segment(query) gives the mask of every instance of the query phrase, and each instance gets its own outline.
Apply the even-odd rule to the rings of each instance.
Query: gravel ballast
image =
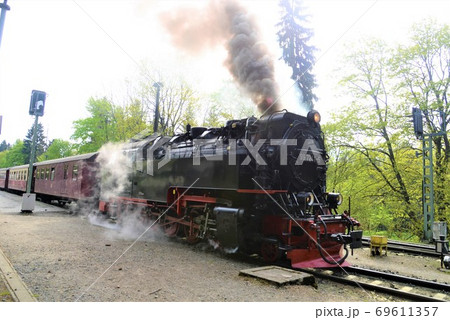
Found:
[[[17,202],[20,206],[21,197],[0,192],[0,246],[30,290],[39,301],[395,301],[393,298],[318,279],[318,288],[308,285],[293,284],[279,287],[257,279],[239,276],[239,270],[258,267],[261,261],[255,258],[230,255],[219,252],[206,243],[191,246],[178,239],[168,239],[158,231],[153,229],[145,234],[139,241],[135,241],[143,229],[128,228],[120,231],[115,224],[94,225],[87,217],[70,215],[67,210],[40,203],[32,215],[21,214],[17,208]]]

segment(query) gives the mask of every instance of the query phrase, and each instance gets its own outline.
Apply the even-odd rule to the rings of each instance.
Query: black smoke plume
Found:
[[[279,110],[280,106],[274,102],[278,95],[278,87],[274,79],[274,59],[263,42],[255,20],[240,3],[234,0],[211,0],[204,8],[181,8],[177,10],[161,14],[160,18],[163,25],[170,33],[173,44],[179,48],[193,55],[198,54],[207,49],[222,45],[227,49],[228,55],[224,63],[238,84],[251,98],[261,112],[267,112],[269,107],[271,112]]]

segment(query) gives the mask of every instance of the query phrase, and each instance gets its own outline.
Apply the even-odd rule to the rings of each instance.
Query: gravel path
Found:
[[[215,251],[206,244],[190,246],[177,239],[169,240],[154,230],[148,233],[133,245],[138,233],[132,234],[131,229],[118,231],[115,225],[100,226],[91,224],[87,218],[68,214],[67,210],[44,204],[39,204],[39,208],[31,215],[20,214],[16,208],[20,198],[0,191],[0,246],[26,284],[39,301],[123,301],[392,301],[390,298],[334,283],[318,280],[318,288],[297,284],[278,287],[261,280],[239,276],[239,270],[246,269],[258,266],[258,260],[250,257],[231,256]]]

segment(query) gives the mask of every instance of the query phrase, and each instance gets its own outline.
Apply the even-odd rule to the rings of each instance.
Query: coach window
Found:
[[[64,173],[63,178],[65,181],[68,177],[68,165],[66,165],[68,164],[64,165]]]
[[[73,180],[77,180],[78,176],[78,165],[74,165],[73,167],[72,174],[72,178]]]
[[[50,181],[51,179],[53,181],[55,177],[55,169],[53,166],[51,169]]]
[[[48,180],[50,175],[50,169],[48,168],[44,169],[46,170],[45,175],[45,180]]]

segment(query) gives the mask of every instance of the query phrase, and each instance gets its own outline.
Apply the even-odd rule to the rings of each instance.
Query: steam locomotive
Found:
[[[190,243],[195,243],[203,239],[213,241],[223,248],[252,254],[257,252],[269,263],[288,258],[294,268],[313,267],[329,267],[347,264],[348,246],[352,249],[361,247],[362,231],[353,229],[360,224],[345,212],[340,214],[336,211],[342,200],[341,194],[326,192],[326,168],[327,156],[320,124],[320,114],[316,111],[310,111],[306,117],[285,111],[281,111],[262,117],[228,121],[223,128],[187,127],[185,133],[169,137],[153,135],[130,142],[123,151],[129,159],[131,167],[128,186],[119,196],[107,197],[104,192],[99,201],[99,211],[111,217],[119,217],[126,212],[139,212],[141,216],[159,224],[168,237],[182,236]]]
[[[320,114],[311,110],[306,117],[284,111],[280,111],[257,119],[253,117],[239,120],[229,120],[223,128],[187,127],[185,133],[169,137],[152,135],[133,140],[121,151],[127,159],[126,187],[119,194],[107,192],[112,183],[105,183],[111,173],[105,172],[97,152],[89,154],[35,163],[33,167],[32,191],[42,200],[75,201],[96,204],[101,215],[118,220],[129,214],[137,212],[144,223],[158,224],[168,237],[183,236],[188,243],[195,243],[203,239],[207,239],[227,250],[259,254],[269,263],[282,259],[289,259],[293,267],[328,267],[347,264],[348,246],[352,249],[361,247],[362,231],[353,229],[360,224],[346,212],[340,214],[336,211],[342,200],[341,194],[326,192],[326,169],[327,155],[320,126]],[[0,189],[17,192],[25,192],[28,165],[0,169]]]

